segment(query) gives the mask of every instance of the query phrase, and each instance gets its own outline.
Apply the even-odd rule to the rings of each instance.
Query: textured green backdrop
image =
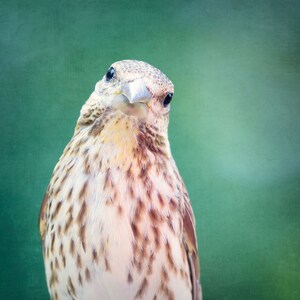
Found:
[[[191,197],[197,221],[204,299],[300,299],[300,121],[300,82],[299,1],[90,1],[4,1],[0,2],[1,64],[1,108],[0,112],[1,132],[0,287],[0,299],[48,299],[37,225],[39,207],[54,166],[72,134],[80,108],[111,63],[117,60],[131,58],[147,61],[164,71],[176,85],[169,130],[172,150]]]

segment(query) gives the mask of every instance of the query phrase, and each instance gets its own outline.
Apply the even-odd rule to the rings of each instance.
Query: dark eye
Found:
[[[173,93],[168,93],[163,102],[163,106],[166,107],[168,106],[172,99],[173,95]]]
[[[110,67],[107,72],[106,75],[106,81],[110,81],[115,75],[115,69],[112,67]]]

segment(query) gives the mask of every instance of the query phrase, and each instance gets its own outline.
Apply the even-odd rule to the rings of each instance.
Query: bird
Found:
[[[174,85],[164,73],[146,62],[135,60],[121,60],[112,64],[104,75],[96,84],[93,92],[83,106],[76,124],[73,136],[65,148],[53,172],[40,209],[39,225],[48,291],[52,300],[101,300],[137,299],[198,300],[202,298],[198,249],[194,214],[187,191],[171,153],[168,132],[170,105],[174,92]]]

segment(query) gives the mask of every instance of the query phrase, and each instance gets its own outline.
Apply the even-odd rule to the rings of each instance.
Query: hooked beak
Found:
[[[136,103],[147,103],[151,100],[151,95],[144,82],[143,79],[136,79],[134,81],[122,84],[121,93],[122,94],[128,99],[129,103],[133,104]]]

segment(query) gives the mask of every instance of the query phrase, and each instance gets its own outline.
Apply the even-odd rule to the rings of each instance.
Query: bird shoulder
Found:
[[[49,197],[48,190],[47,190],[44,196],[42,204],[40,209],[39,218],[39,228],[40,236],[42,240],[43,243],[44,239],[47,224],[47,220],[46,216],[47,212],[47,206]]]
[[[195,224],[195,220],[193,212],[188,194],[185,187],[182,182],[183,194],[184,205],[183,226],[183,241],[185,248],[189,265],[192,288],[193,300],[201,300],[202,296],[200,282],[200,270],[198,252],[196,232]]]

